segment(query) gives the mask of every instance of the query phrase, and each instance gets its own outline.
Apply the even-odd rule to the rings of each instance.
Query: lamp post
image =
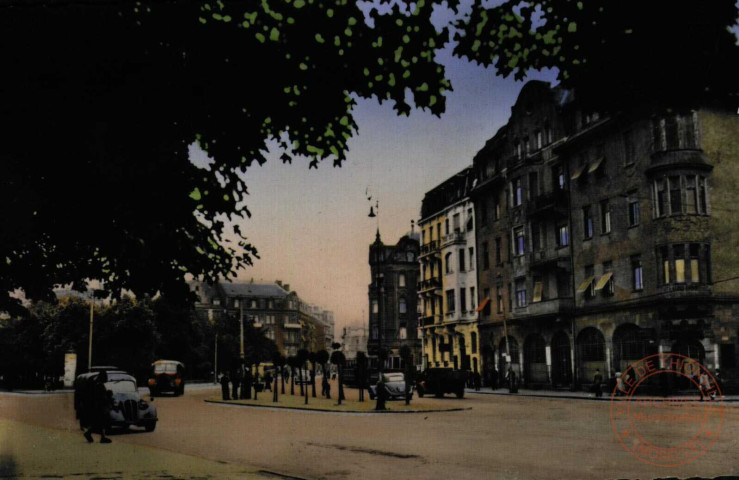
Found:
[[[94,309],[93,311],[94,303],[94,293],[90,299],[90,312],[89,333],[88,356],[88,372],[91,371],[92,361],[92,351],[93,331],[93,327]]]
[[[240,299],[239,303],[240,311],[240,356],[242,363],[245,358],[244,339],[244,324],[243,299]]]

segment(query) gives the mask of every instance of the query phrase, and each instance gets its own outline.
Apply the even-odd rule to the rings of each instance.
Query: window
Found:
[[[398,283],[399,287],[404,287],[406,286],[406,282],[405,275],[406,274],[400,273],[398,277]]]
[[[483,251],[482,256],[483,266],[483,270],[488,270],[489,268],[489,258],[488,243],[483,241],[482,245],[482,249]]]
[[[240,302],[238,298],[235,298],[233,301],[233,305],[235,308],[239,308],[240,304]]]
[[[406,313],[407,309],[406,299],[404,298],[400,298],[399,301],[399,313],[403,314]]]
[[[682,196],[681,191],[680,176],[669,176],[670,200],[670,214],[677,214],[682,213]]]
[[[534,222],[531,223],[532,241],[532,251],[538,251],[543,250],[541,231],[541,224]]]
[[[461,230],[460,219],[460,214],[457,213],[453,215],[453,226],[454,232],[458,232]]]
[[[679,148],[678,121],[677,117],[674,115],[669,115],[664,121],[664,136],[666,144],[666,149],[675,149]]]
[[[372,338],[373,340],[377,340],[379,337],[379,330],[377,326],[373,326],[372,329]]]
[[[514,228],[514,232],[513,233],[514,237],[515,255],[523,255],[525,252],[525,241],[524,230],[522,226]]]
[[[611,261],[603,262],[603,274],[595,286],[594,291],[602,291],[606,295],[614,295],[614,289],[613,266]]]
[[[521,159],[522,155],[522,147],[519,141],[517,140],[516,139],[514,146],[515,151],[515,155],[517,159]]]
[[[407,339],[407,331],[406,327],[400,327],[399,330],[399,338],[400,340],[404,340]]]
[[[445,255],[445,270],[447,274],[452,273],[451,265],[451,261],[452,253],[450,252]]]
[[[565,180],[564,169],[562,165],[555,165],[552,170],[552,176],[554,183],[554,190],[565,190]]]
[[[640,222],[640,205],[638,197],[636,192],[632,192],[627,196],[628,208],[628,216],[629,226],[632,227],[638,225]]]
[[[707,181],[702,177],[698,177],[698,209],[699,213],[704,214],[708,214],[707,185]]]
[[[685,180],[686,180],[686,213],[691,214],[697,214],[697,205],[698,203],[696,185],[696,177],[692,176],[687,176]]]
[[[667,193],[666,180],[664,178],[657,181],[655,187],[656,191],[657,207],[657,216],[659,217],[668,215],[667,206]]]
[[[221,304],[221,300],[218,298],[213,298],[212,303],[215,305],[219,305]]]
[[[589,239],[593,237],[594,233],[594,224],[590,205],[582,208],[583,212],[583,224],[584,238]]]
[[[577,289],[577,293],[584,293],[585,297],[589,298],[593,297],[595,293],[594,288],[594,265],[588,265],[584,267],[584,279]]]
[[[520,176],[512,182],[512,200],[513,206],[520,206],[522,203],[523,197],[522,184]]]
[[[692,244],[689,246],[690,262],[690,278],[692,283],[700,283],[701,279],[699,268],[700,246],[697,244]]]
[[[469,296],[470,294],[470,310],[474,310],[476,307],[477,302],[476,301],[475,291],[475,287],[470,287],[469,292],[470,290]]]
[[[495,242],[495,261],[498,265],[502,263],[501,244],[501,239],[500,237],[496,237]]]
[[[378,301],[376,300],[372,300],[372,313],[378,313]]]
[[[537,150],[542,148],[543,144],[543,139],[542,132],[539,130],[535,132],[536,138],[536,146]]]
[[[459,249],[458,251],[459,271],[464,273],[465,269],[465,250],[463,249]]]
[[[487,206],[487,199],[482,199],[482,200],[479,205],[480,207],[480,220],[482,225],[486,224],[488,215]]]
[[[450,232],[449,223],[449,218],[445,219],[445,233],[447,236]]]
[[[627,131],[623,133],[622,140],[623,140],[624,158],[624,164],[629,165],[633,164],[636,156],[635,147],[632,131]]]
[[[501,206],[500,202],[498,198],[494,198],[494,220],[499,220],[501,215]]]
[[[449,313],[456,311],[455,310],[455,294],[454,290],[447,290],[446,293],[446,303],[447,309],[445,310]]]
[[[533,280],[534,284],[534,288],[532,300],[532,303],[541,302],[543,297],[543,280],[541,276],[534,276]]]
[[[600,201],[601,225],[601,234],[607,234],[611,232],[611,218],[610,205],[608,200]]]
[[[486,315],[490,315],[490,301],[488,301],[482,311],[483,315],[488,316]],[[483,291],[483,297],[489,299],[490,297],[490,289],[486,287]]]
[[[643,267],[640,255],[635,255],[631,257],[632,282],[632,286],[633,290],[637,291],[641,291],[644,287],[643,274]]]
[[[736,360],[736,349],[734,344],[719,344],[719,357],[720,365],[721,369],[727,369],[736,368],[737,363]]]
[[[472,209],[468,209],[467,212],[467,220],[466,231],[470,232],[471,231],[473,230],[474,225]]]
[[[474,252],[474,248],[470,246],[468,250],[469,254],[469,270],[474,270],[476,261],[475,262]]]
[[[496,289],[496,298],[497,312],[499,313],[503,313],[503,297],[500,286]]]
[[[685,249],[683,245],[675,245],[673,248],[675,267],[675,283],[685,283],[686,279],[685,270]]]
[[[478,353],[477,352],[477,348],[478,350],[477,343],[477,335],[475,332],[471,332],[471,350],[472,354]]]
[[[515,289],[516,295],[516,303],[517,307],[521,308],[526,307],[527,303],[526,292],[526,286],[525,279],[517,279],[515,285],[516,291]]]
[[[662,264],[662,284],[670,284],[670,269],[669,252],[667,247],[659,247],[659,257]]]
[[[523,141],[524,147],[525,152],[527,156],[528,156],[531,150],[530,142],[529,137],[525,137]]]
[[[539,196],[539,191],[538,172],[529,172],[529,193],[531,200]]]
[[[562,225],[558,227],[558,231],[557,242],[558,247],[563,247],[569,245],[569,233],[567,225]]]
[[[467,311],[466,304],[466,292],[465,288],[461,288],[459,289],[460,299],[460,312],[465,312]]]

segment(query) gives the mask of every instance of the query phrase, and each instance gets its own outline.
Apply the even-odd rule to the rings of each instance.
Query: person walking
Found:
[[[593,385],[593,391],[595,395],[595,397],[601,397],[602,395],[602,384],[601,386],[603,379],[602,375],[599,370],[600,369],[596,369],[596,372],[594,376]]]
[[[476,391],[480,391],[481,385],[481,375],[476,370],[473,374],[473,382],[474,390]]]
[[[83,435],[89,443],[93,443],[92,432],[101,434],[100,443],[107,444],[113,442],[104,434],[107,428],[110,420],[110,411],[112,404],[111,398],[112,393],[107,390],[105,384],[108,380],[107,372],[103,371],[97,375],[94,382],[88,390],[89,397],[85,403],[90,407],[88,422],[88,428]]]
[[[511,366],[509,366],[507,376],[508,383],[509,389],[509,393],[517,393],[518,389],[516,374],[514,370],[513,370]]]
[[[328,374],[323,376],[322,385],[322,395],[329,399],[331,398],[330,392],[331,388],[328,378]]]
[[[222,389],[222,398],[225,402],[226,401],[230,400],[229,387],[230,379],[227,373],[225,372],[221,373],[220,381]]]
[[[231,381],[232,383],[232,397],[234,400],[239,399],[239,390],[242,377],[241,368],[241,365],[232,371]]]
[[[272,391],[272,376],[270,372],[266,372],[264,378],[265,386],[264,390],[267,391]]]

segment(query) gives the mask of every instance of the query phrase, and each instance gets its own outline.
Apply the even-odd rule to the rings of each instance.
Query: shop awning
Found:
[[[476,312],[480,312],[486,307],[490,300],[490,299],[491,298],[488,297],[484,298],[478,307],[477,306]]]
[[[611,279],[613,274],[612,272],[607,272],[600,278],[595,287],[595,291],[599,291],[603,289],[608,283]]]
[[[571,177],[571,180],[577,180],[581,176],[585,169],[588,165],[586,163],[575,170]]]
[[[583,281],[577,289],[576,292],[578,293],[582,293],[586,291],[590,286],[594,280],[594,276],[590,276]]]
[[[605,158],[605,157],[602,156],[597,159],[591,163],[588,169],[588,173],[592,173],[596,171],[602,164]]]

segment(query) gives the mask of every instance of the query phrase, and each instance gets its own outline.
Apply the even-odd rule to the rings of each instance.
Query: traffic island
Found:
[[[352,400],[344,401],[339,405],[337,399],[315,398],[309,396],[309,403],[305,406],[305,398],[297,395],[279,395],[278,402],[273,402],[273,397],[271,391],[259,395],[257,400],[222,400],[222,397],[210,397],[205,399],[206,403],[230,405],[244,407],[269,408],[296,410],[315,411],[329,413],[368,414],[423,413],[464,411],[472,408],[450,405],[446,407],[441,405],[437,402],[413,399],[408,407],[403,400],[386,401],[386,410],[382,411],[375,410],[376,402],[368,399],[363,402]]]

